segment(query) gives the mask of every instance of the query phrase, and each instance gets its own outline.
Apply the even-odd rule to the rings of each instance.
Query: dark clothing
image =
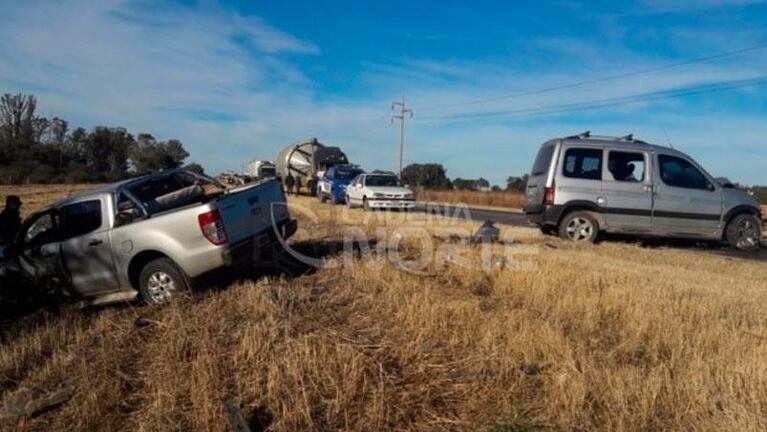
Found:
[[[8,244],[13,242],[21,226],[21,222],[22,222],[19,211],[15,210],[5,209],[0,214],[0,244]]]

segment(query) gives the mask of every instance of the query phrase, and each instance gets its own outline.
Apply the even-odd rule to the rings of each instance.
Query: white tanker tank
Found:
[[[296,183],[306,188],[309,194],[315,195],[318,178],[318,174],[333,166],[348,164],[347,156],[337,147],[324,146],[315,137],[310,140],[291,145],[281,150],[275,162],[277,176],[281,178],[284,182],[289,173],[295,179]]]

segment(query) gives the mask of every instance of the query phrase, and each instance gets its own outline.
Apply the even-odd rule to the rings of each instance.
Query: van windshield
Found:
[[[548,171],[550,165],[554,150],[554,144],[548,144],[547,145],[543,145],[539,151],[534,163],[531,174],[532,176],[536,176],[541,175]]]

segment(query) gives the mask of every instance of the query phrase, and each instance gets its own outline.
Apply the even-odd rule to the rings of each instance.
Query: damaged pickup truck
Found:
[[[279,246],[278,237],[286,239],[296,232],[296,221],[290,218],[281,186],[274,179],[228,189],[213,179],[176,168],[112,184],[69,197],[33,214],[24,222],[15,242],[4,251],[2,270],[6,277],[21,278],[42,289],[55,289],[67,296],[91,305],[132,300],[139,297],[148,304],[164,303],[180,290],[189,288],[195,278],[216,269],[256,261],[268,256]]]

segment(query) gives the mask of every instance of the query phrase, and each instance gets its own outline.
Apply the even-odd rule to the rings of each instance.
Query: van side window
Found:
[[[710,189],[711,186],[704,174],[688,161],[678,157],[667,155],[658,155],[659,166],[659,170],[662,181],[668,186],[692,189]]]
[[[603,151],[598,149],[570,148],[565,152],[564,166],[563,173],[565,177],[593,180],[602,180],[602,169]]]
[[[611,151],[608,158],[608,170],[611,174],[614,180],[626,182],[642,182],[645,178],[645,159],[642,153]]]

